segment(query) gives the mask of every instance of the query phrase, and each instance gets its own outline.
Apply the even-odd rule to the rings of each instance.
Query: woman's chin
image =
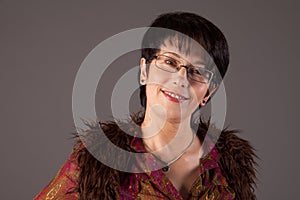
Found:
[[[193,110],[189,108],[186,108],[183,106],[171,104],[170,103],[168,104],[161,104],[147,105],[147,107],[149,110],[147,108],[146,112],[146,113],[150,114],[150,117],[153,121],[153,119],[163,121],[174,122],[179,123],[192,116]]]
[[[177,112],[173,110],[169,110],[167,113],[167,121],[175,123],[179,123],[184,121],[191,115],[184,114],[186,113],[178,112],[177,110]]]

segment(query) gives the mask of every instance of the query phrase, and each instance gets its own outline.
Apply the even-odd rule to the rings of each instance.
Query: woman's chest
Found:
[[[200,163],[199,154],[186,154],[176,161],[169,166],[169,171],[164,173],[166,176],[177,190],[178,190],[183,197],[187,197],[191,190],[191,189],[198,178],[199,178],[200,174],[200,166],[199,168]]]

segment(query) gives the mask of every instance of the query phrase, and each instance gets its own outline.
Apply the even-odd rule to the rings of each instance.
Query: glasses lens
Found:
[[[212,73],[212,72],[207,70],[203,68],[189,67],[188,70],[188,74],[190,78],[196,81],[203,83],[209,83],[211,79],[213,74]]]
[[[167,56],[163,55],[159,55],[158,57],[157,55],[156,63],[155,63],[157,67],[165,71],[172,72],[177,72],[177,69],[179,65],[179,61],[174,58]]]
[[[162,55],[160,55],[156,57],[155,65],[160,69],[164,70],[165,71],[174,73],[178,71],[180,69],[181,63],[177,59],[170,56]],[[213,73],[203,68],[197,67],[195,67],[192,65],[189,66],[184,68],[187,68],[188,77],[195,81],[203,83],[209,83],[213,75]]]

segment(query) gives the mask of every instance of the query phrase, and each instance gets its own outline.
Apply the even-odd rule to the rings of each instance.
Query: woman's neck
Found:
[[[183,119],[179,120],[170,119],[166,118],[164,121],[161,117],[154,115],[147,115],[146,111],[144,120],[142,124],[142,133],[143,141],[148,151],[154,152],[158,156],[164,161],[167,162],[171,161],[173,158],[177,156],[184,151],[186,151],[186,148],[190,145],[194,138],[194,134],[190,126],[190,118]]]

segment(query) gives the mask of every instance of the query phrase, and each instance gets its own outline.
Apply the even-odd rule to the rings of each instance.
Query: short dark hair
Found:
[[[151,27],[163,28],[170,31],[163,31],[163,35],[161,32],[158,35],[154,28],[154,30],[150,28],[145,34],[143,38],[142,45],[142,57],[146,59],[147,63],[150,63],[160,49],[156,48],[146,48],[152,46],[160,47],[164,43],[166,39],[171,39],[177,36],[176,32],[182,33],[184,35],[189,36],[186,38],[191,38],[200,44],[206,51],[213,60],[213,62],[218,71],[217,76],[214,76],[213,81],[217,86],[224,76],[227,70],[229,63],[229,54],[228,45],[225,37],[221,31],[214,24],[208,20],[196,14],[187,12],[173,12],[171,13],[161,14],[154,20],[150,26]],[[146,86],[141,84],[140,89],[140,96],[141,104],[145,109],[146,105]],[[186,42],[184,38],[182,42]],[[183,44],[179,44],[180,47]]]

